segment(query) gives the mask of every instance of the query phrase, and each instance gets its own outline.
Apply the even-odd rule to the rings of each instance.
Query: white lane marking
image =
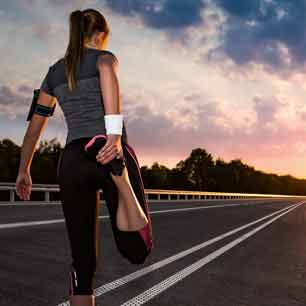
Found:
[[[0,224],[0,229],[14,228],[21,227],[40,225],[43,225],[52,224],[64,222],[66,220],[63,218],[59,219],[55,219],[45,220],[34,221],[16,222],[15,222],[3,224]],[[221,205],[201,206],[185,208],[170,209],[164,210],[157,210],[151,211],[148,213],[153,214],[157,214],[171,212],[185,211],[192,210],[208,209],[213,208],[221,208],[235,206],[245,206],[256,205],[260,203],[247,204],[243,203],[244,204],[229,204]],[[98,217],[100,218],[98,219],[105,219],[109,218],[109,215],[103,215]],[[270,203],[265,203],[268,204],[272,204]]]
[[[21,227],[31,226],[36,225],[40,225],[51,224],[64,222],[64,219],[50,219],[52,220],[40,221],[35,221],[21,222],[17,222],[4,224],[0,224],[0,229],[14,228]]]
[[[264,220],[275,215],[292,207],[296,207],[299,203],[303,203],[305,201],[301,201],[294,204],[258,219],[242,226],[220,235],[184,251],[182,251],[176,254],[138,270],[132,273],[127,275],[105,284],[95,289],[94,292],[95,296],[97,297],[117,288],[131,281],[140,277],[156,270],[164,266],[199,250],[205,247],[234,234],[240,231]],[[59,306],[65,306],[70,305],[68,300],[58,305]]]
[[[23,207],[32,206],[37,206],[37,205],[42,207],[46,206],[57,205],[61,205],[61,202],[59,201],[43,202],[31,201],[27,200],[23,201],[20,200],[20,201],[12,203],[10,202],[4,202],[0,204],[0,209],[3,206],[25,206]]]
[[[291,211],[304,204],[304,201],[303,203],[296,205],[288,210],[275,217],[243,235],[220,248],[206,256],[167,278],[163,280],[163,281],[144,291],[140,294],[136,296],[122,304],[119,306],[136,306],[144,304],[155,296],[159,294],[194,272],[204,266],[243,241],[252,236],[278,219]]]
[[[263,203],[254,203],[250,204],[248,203],[244,203],[242,204],[239,203],[235,204],[231,204],[219,205],[215,205],[196,207],[189,207],[185,208],[171,209],[155,210],[150,213],[160,213],[182,211],[194,210],[201,209],[219,208],[222,208],[230,206],[247,206],[256,205],[260,204],[263,205]],[[275,204],[273,203],[265,203],[268,204]]]

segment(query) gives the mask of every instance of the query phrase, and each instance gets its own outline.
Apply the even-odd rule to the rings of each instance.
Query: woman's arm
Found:
[[[32,180],[30,174],[30,167],[34,153],[37,142],[42,131],[46,125],[48,118],[46,115],[42,115],[42,113],[37,113],[33,112],[32,116],[23,140],[18,175],[16,181],[16,192],[19,197],[24,200],[30,200],[30,195],[32,187]],[[50,107],[54,106],[56,98],[55,98],[41,90],[40,91],[37,103],[41,105]]]
[[[103,54],[98,57],[97,66],[99,71],[100,79],[100,86],[102,90],[102,95],[103,97],[105,114],[117,114],[121,113],[121,103],[119,87],[119,83],[117,75],[118,61],[113,55],[109,54]]]
[[[35,149],[37,143],[41,134],[45,127],[48,121],[49,117],[40,115],[41,114],[34,113],[29,124],[23,140],[20,159],[19,172],[29,172]],[[56,98],[46,93],[41,89],[40,92],[37,103],[45,106],[52,107],[56,102]]]
[[[122,151],[121,140],[123,121],[123,117],[121,113],[121,100],[119,87],[119,83],[117,75],[118,60],[113,54],[107,53],[99,56],[97,62],[97,67],[99,71],[100,81],[100,86],[102,93],[105,116],[104,118],[107,137],[107,141],[97,155],[97,160],[103,163],[107,163],[113,159],[118,153],[122,156]]]

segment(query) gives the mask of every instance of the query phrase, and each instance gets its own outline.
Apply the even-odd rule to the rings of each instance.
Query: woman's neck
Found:
[[[94,49],[98,50],[102,50],[101,49],[94,45],[91,45],[87,44],[83,46],[86,48]]]

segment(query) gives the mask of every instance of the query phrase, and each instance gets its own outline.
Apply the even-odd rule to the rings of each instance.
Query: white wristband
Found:
[[[117,134],[122,135],[123,121],[123,114],[108,114],[104,116],[105,122],[106,134]]]

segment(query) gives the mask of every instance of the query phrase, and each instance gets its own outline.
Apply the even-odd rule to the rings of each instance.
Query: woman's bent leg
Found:
[[[127,144],[123,145],[124,154],[126,161],[126,165],[128,172],[131,186],[139,203],[149,222],[145,232],[135,231],[122,231],[117,225],[117,217],[119,202],[119,194],[117,186],[111,177],[109,178],[108,183],[103,190],[103,197],[105,200],[110,216],[111,225],[113,230],[115,241],[121,254],[133,264],[142,264],[151,252],[153,244],[152,224],[147,201],[145,197],[144,188],[138,162],[136,155],[132,147]]]
[[[117,226],[121,231],[134,231],[142,229],[148,222],[148,220],[139,202],[131,185],[129,178],[127,167],[125,167],[121,176],[117,176],[111,175],[118,189],[118,207],[117,214],[116,218]]]

